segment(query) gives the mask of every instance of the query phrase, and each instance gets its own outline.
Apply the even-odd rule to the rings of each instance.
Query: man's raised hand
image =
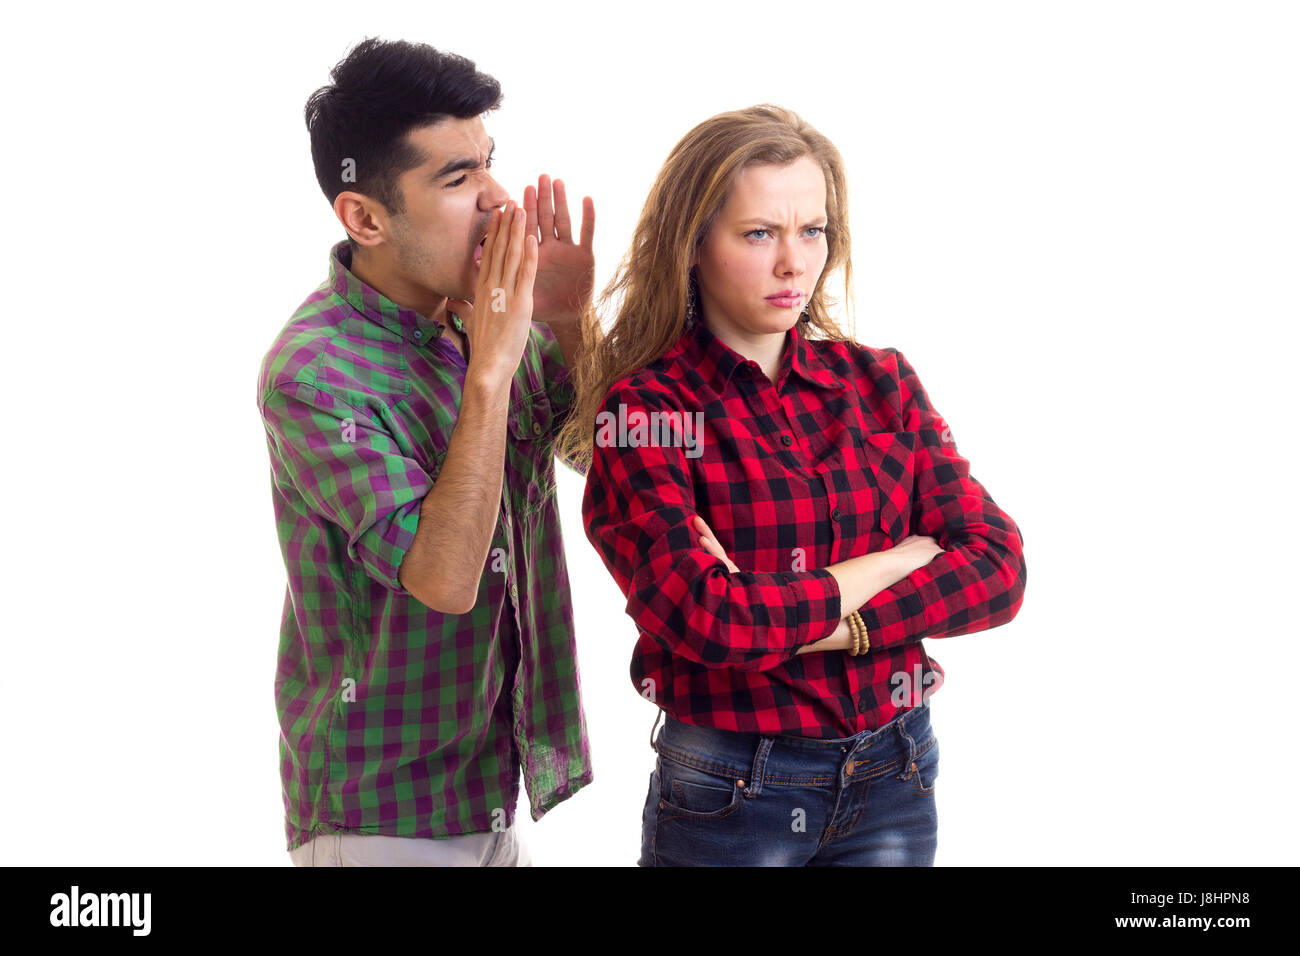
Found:
[[[526,186],[522,205],[527,212],[526,232],[539,238],[537,277],[534,293],[534,320],[540,322],[575,321],[590,301],[594,286],[594,261],[593,244],[595,213],[592,197],[583,197],[583,211],[579,242],[573,242],[571,220],[563,181],[543,174],[539,178],[537,187]]]

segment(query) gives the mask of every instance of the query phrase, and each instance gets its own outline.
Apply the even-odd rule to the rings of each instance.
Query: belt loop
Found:
[[[898,778],[904,780],[909,780],[915,770],[916,743],[905,727],[905,718],[913,711],[909,710],[899,719],[896,725],[902,737],[908,741],[908,752],[903,771]]]
[[[774,737],[763,736],[757,748],[751,774],[751,778],[742,792],[747,797],[757,797],[761,791],[761,785],[765,772],[766,761],[774,743]]]
[[[655,732],[658,728],[664,713],[663,709],[656,707],[657,712],[654,724],[651,731],[650,738],[650,744],[651,748],[657,751],[657,748],[655,740]]]

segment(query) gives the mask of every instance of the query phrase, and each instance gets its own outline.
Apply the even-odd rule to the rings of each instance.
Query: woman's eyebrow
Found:
[[[764,220],[760,218],[737,220],[736,225],[748,225],[755,224],[770,230],[778,230],[782,228],[781,224],[776,223]],[[809,221],[806,226],[816,225],[829,220],[826,215],[821,215]]]

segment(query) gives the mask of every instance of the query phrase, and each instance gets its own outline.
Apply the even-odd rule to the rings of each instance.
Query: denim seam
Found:
[[[870,770],[859,773],[855,771],[850,777],[851,781],[865,780],[869,781],[904,768],[905,757],[899,757],[875,767]],[[918,759],[929,751],[935,745],[936,739],[932,734],[925,743],[919,746],[913,758]]]
[[[736,766],[713,763],[697,759],[691,754],[677,750],[664,744],[661,739],[658,748],[659,754],[684,765],[709,773],[713,773],[722,776],[728,776],[734,779],[742,778],[748,773],[750,768],[740,768]]]
[[[724,819],[733,814],[743,806],[743,796],[738,792],[738,788],[733,788],[732,803],[718,811],[705,812],[689,811],[682,807],[668,803],[662,799],[662,792],[657,822],[661,824],[676,819],[696,820],[702,822],[712,822]]]

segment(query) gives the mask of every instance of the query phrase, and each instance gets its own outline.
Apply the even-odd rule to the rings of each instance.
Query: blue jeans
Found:
[[[640,866],[932,866],[937,844],[936,782],[939,752],[926,704],[903,712],[881,728],[844,739],[817,739],[716,730],[688,725],[668,716],[654,745],[658,755],[644,810]]]

